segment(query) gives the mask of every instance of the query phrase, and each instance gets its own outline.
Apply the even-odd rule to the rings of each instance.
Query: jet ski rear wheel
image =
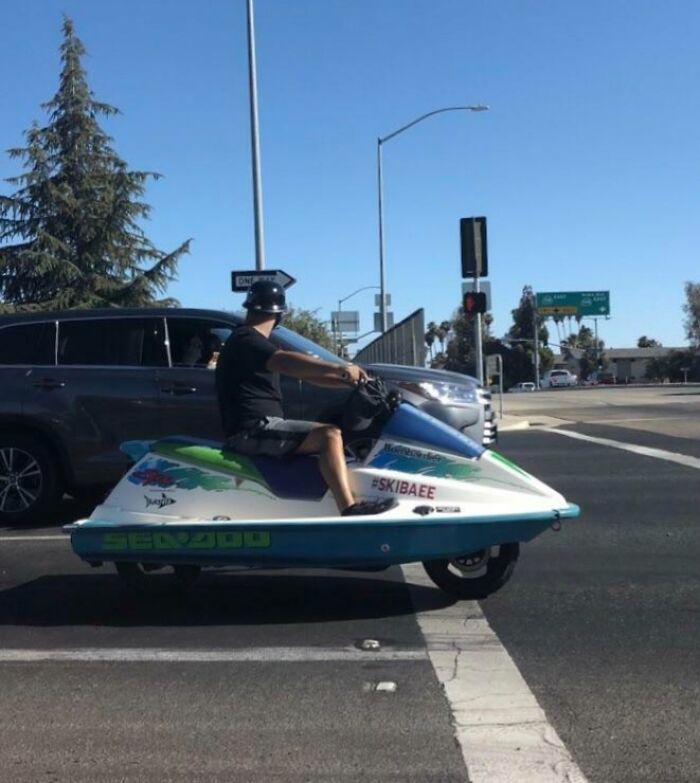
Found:
[[[146,591],[161,583],[161,578],[151,573],[159,570],[165,566],[144,563],[122,562],[116,562],[115,566],[119,575],[130,589],[140,592]],[[200,575],[201,567],[193,565],[172,565],[173,576],[177,585],[182,588],[190,588]]]
[[[456,558],[426,561],[423,564],[428,575],[435,584],[447,593],[460,599],[475,600],[484,598],[501,588],[511,578],[519,553],[519,543],[508,543],[462,555]]]

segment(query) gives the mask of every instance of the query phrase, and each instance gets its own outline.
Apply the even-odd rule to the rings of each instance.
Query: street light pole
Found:
[[[378,197],[379,254],[380,270],[380,316],[382,333],[386,332],[386,302],[385,279],[385,261],[383,219],[383,183],[382,160],[382,145],[396,136],[428,118],[441,113],[457,111],[482,112],[488,110],[488,106],[478,104],[469,106],[446,107],[432,111],[422,115],[384,137],[377,137],[377,163]]]
[[[386,332],[387,328],[386,300],[385,289],[384,235],[383,228],[383,184],[382,161],[382,147],[383,139],[377,138],[377,161],[378,183],[378,211],[379,245],[380,283],[380,326],[382,335]]]
[[[253,0],[247,0],[247,27],[248,43],[249,89],[252,159],[253,189],[255,234],[256,270],[263,270],[265,266],[265,259],[261,173],[259,143],[258,110],[257,105],[257,84],[254,21]]]
[[[358,289],[345,297],[338,300],[338,317],[336,320],[337,331],[338,337],[339,353],[338,355],[342,357],[343,342],[341,324],[341,318],[340,318],[342,303],[346,301],[355,295],[363,291],[378,288],[378,286],[366,286]]]

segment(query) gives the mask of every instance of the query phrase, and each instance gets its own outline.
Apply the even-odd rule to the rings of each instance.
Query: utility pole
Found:
[[[265,270],[265,258],[262,197],[258,118],[256,62],[253,0],[247,0],[248,63],[249,67],[249,91],[251,134],[253,187],[255,235],[256,270]]]
[[[599,352],[598,329],[598,319],[594,317],[594,337],[595,341],[594,346],[595,368],[596,375],[599,370],[599,358],[598,360]]]
[[[539,346],[538,323],[538,315],[536,299],[536,296],[533,290],[531,301],[533,314],[533,336],[534,354],[533,358],[534,362],[534,371],[535,377],[534,379],[536,391],[540,389],[540,367]]]

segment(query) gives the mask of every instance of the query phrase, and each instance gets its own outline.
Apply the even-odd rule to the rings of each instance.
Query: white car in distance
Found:
[[[549,371],[544,375],[542,383],[542,388],[559,388],[576,386],[578,380],[576,375],[572,374],[569,370],[563,369],[555,369]]]
[[[531,392],[535,391],[535,384],[532,382],[519,382],[509,389],[509,392],[514,393]]]

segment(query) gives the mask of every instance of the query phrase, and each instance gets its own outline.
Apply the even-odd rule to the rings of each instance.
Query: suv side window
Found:
[[[28,323],[26,324],[17,324],[0,329],[0,365],[55,365],[55,323]]]
[[[153,317],[143,319],[144,327],[144,341],[142,355],[142,365],[149,367],[168,367],[168,362],[165,332],[165,321],[163,317]]]
[[[133,367],[154,366],[154,362],[161,362],[155,366],[166,365],[164,343],[159,355],[157,344],[158,328],[157,319],[125,318],[87,319],[63,321],[59,324],[58,357],[58,365],[127,366]]]
[[[167,323],[172,367],[184,367],[208,369],[214,369],[221,348],[230,335],[233,329],[231,324],[207,320],[183,317],[179,318],[167,317]]]

